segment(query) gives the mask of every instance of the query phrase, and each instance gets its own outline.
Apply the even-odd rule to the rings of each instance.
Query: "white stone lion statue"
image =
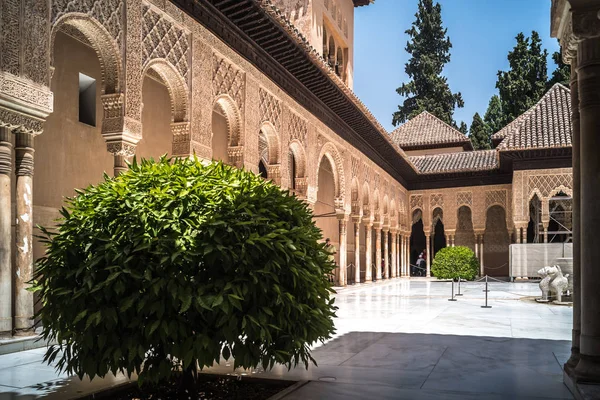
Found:
[[[539,286],[542,292],[542,297],[537,301],[546,302],[550,301],[550,297],[554,297],[556,298],[555,302],[560,303],[562,302],[562,296],[565,290],[568,286],[568,279],[569,273],[563,276],[562,271],[559,265],[552,266],[547,266],[540,269],[538,273],[542,278],[539,284]]]

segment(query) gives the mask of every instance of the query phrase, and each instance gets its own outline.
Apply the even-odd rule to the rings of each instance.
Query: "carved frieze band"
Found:
[[[0,72],[0,99],[12,103],[19,104],[19,108],[25,108],[32,113],[37,114],[41,117],[45,117],[53,111],[53,94],[47,86],[36,84],[29,80],[26,80],[14,75],[3,72]]]

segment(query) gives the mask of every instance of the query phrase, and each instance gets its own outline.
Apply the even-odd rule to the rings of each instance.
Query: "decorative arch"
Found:
[[[359,189],[358,178],[354,177],[351,184],[351,211],[353,216],[360,216],[361,212],[361,198]]]
[[[373,194],[373,210],[372,208],[373,215],[375,222],[381,222],[381,208],[379,190],[377,189],[376,188]]]
[[[443,223],[443,210],[442,208],[438,206],[437,208],[436,206],[432,212],[432,227],[436,227],[435,226],[439,220],[440,221]]]
[[[562,192],[570,196],[571,197],[573,196],[573,192],[572,188],[567,187],[563,185],[559,185],[559,186],[550,191],[548,197],[551,197],[555,196],[561,192]]]
[[[280,142],[278,133],[272,123],[267,121],[262,123],[260,130],[264,135],[266,141],[267,151],[265,159],[268,165],[280,164]]]
[[[230,147],[234,147],[239,145],[242,124],[241,119],[241,115],[234,99],[226,94],[224,94],[217,97],[213,107],[220,107],[226,117],[228,136],[228,142]]]
[[[109,94],[120,93],[123,89],[122,66],[121,53],[118,45],[110,34],[102,24],[94,18],[82,13],[68,13],[59,18],[55,23],[51,31],[50,43],[51,49],[54,49],[55,38],[58,32],[68,29],[74,29],[85,37],[98,56],[100,63],[102,75],[101,94]],[[51,66],[54,66],[54,51],[51,51]]]
[[[318,158],[318,162],[316,168],[316,175],[317,177],[321,160],[326,157],[332,166],[334,176],[335,190],[335,197],[342,200],[345,196],[345,179],[343,165],[343,161],[335,145],[331,142],[327,142],[322,147]]]
[[[392,226],[396,226],[400,223],[399,222],[396,216],[397,215],[396,210],[396,203],[394,199],[392,199],[390,203],[390,207],[389,211],[390,217],[390,222]]]
[[[529,195],[527,199],[528,204],[537,194],[537,196],[540,200],[544,198],[542,195],[540,190],[536,188],[534,188],[529,194]]]
[[[416,208],[412,210],[412,212],[411,219],[412,217],[411,225],[413,225],[418,222],[418,221],[423,219],[423,213],[422,209],[418,208]]]
[[[143,77],[150,71],[152,71],[159,75],[162,80],[166,85],[171,98],[172,117],[172,122],[177,123],[187,121],[189,117],[188,94],[187,86],[184,79],[176,68],[168,61],[164,59],[154,59],[147,63],[143,70]]]
[[[363,185],[362,192],[362,202],[363,216],[369,218],[371,215],[371,209],[370,194],[369,183],[365,181]]]

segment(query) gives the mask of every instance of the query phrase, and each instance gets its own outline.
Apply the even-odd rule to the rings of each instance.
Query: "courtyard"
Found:
[[[230,363],[223,362],[207,372],[304,381],[309,381],[285,397],[285,399],[345,399],[349,398],[414,399],[571,399],[571,395],[562,382],[562,366],[570,354],[571,307],[535,303],[534,298],[540,294],[535,282],[489,283],[488,301],[492,308],[481,308],[485,303],[484,283],[462,283],[460,296],[455,302],[447,301],[451,296],[451,282],[416,279],[386,281],[343,288],[336,296],[336,303],[339,308],[335,322],[337,333],[332,340],[315,348],[313,354],[319,367],[288,369],[277,366],[270,372],[233,370]],[[124,382],[125,378],[121,376],[89,381],[54,373],[53,367],[42,364],[44,348],[0,356],[0,400],[65,399],[72,395],[82,395]]]

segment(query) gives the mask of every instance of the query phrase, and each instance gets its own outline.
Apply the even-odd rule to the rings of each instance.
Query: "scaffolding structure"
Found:
[[[548,203],[548,229],[545,233],[543,218],[543,210],[542,203],[537,196],[532,199],[530,203],[530,210],[531,224],[533,228],[533,238],[529,239],[528,242],[535,243],[545,243],[545,238],[547,234],[547,243],[560,242],[571,242],[572,238],[572,197],[565,195],[558,195],[547,199]]]

